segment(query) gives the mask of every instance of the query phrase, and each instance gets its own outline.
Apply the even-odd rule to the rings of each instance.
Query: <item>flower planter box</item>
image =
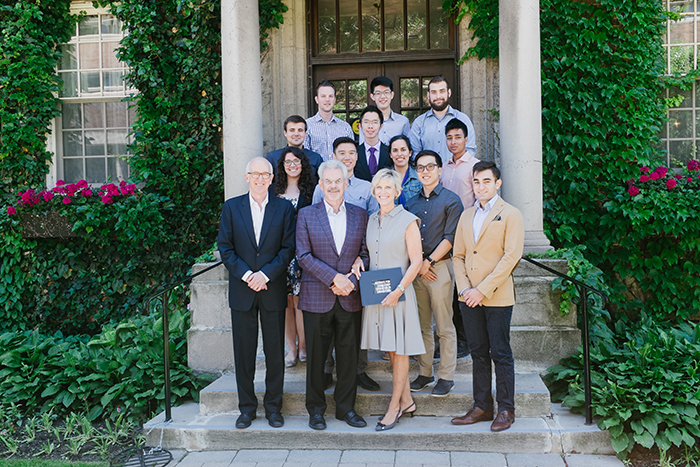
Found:
[[[63,238],[76,237],[76,235],[72,230],[73,225],[65,217],[54,211],[46,213],[38,214],[23,213],[21,216],[20,225],[23,230],[23,237],[28,238]]]

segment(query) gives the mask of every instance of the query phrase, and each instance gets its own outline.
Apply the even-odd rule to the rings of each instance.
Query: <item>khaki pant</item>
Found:
[[[432,376],[432,368],[434,348],[433,318],[436,325],[436,332],[439,339],[440,351],[440,359],[437,377],[453,382],[457,359],[457,338],[453,320],[453,302],[454,277],[451,260],[441,260],[433,267],[437,277],[437,281],[431,282],[419,277],[413,283],[416,295],[422,336],[426,352],[418,357],[420,375],[428,377]]]

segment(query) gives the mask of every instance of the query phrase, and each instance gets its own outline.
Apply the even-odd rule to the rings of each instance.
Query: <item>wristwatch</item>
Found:
[[[399,283],[397,287],[401,292],[403,294],[405,293],[405,289],[403,285]]]
[[[430,257],[432,256],[428,256],[426,259],[429,261],[430,265],[430,266],[434,266],[436,263],[437,262]]]

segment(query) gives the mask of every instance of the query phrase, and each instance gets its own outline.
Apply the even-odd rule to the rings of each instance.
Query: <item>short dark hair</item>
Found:
[[[394,91],[393,84],[392,80],[385,76],[378,76],[371,81],[370,86],[370,94],[373,94],[376,87],[381,86],[388,87],[392,92]]]
[[[379,117],[380,125],[383,125],[384,119],[382,112],[375,106],[370,105],[370,106],[365,107],[361,112],[359,119],[361,124],[363,118],[365,114],[370,113],[377,113]]]
[[[421,150],[415,157],[415,165],[417,166],[418,162],[421,157],[428,156],[432,156],[435,158],[437,166],[441,168],[443,165],[442,160],[440,156],[437,152],[430,150]]]
[[[304,127],[306,131],[307,130],[307,126],[306,122],[304,118],[298,115],[290,115],[284,122],[284,131],[287,131],[287,127],[288,123],[304,123]]]
[[[321,80],[316,86],[315,90],[315,94],[317,97],[320,87],[331,87],[334,91],[334,95],[336,92],[336,88],[334,84],[331,81],[327,80]]]
[[[461,129],[465,138],[469,137],[467,127],[462,121],[457,118],[453,118],[446,124],[445,129],[445,135],[452,130]]]
[[[430,85],[430,84],[434,84],[442,82],[445,82],[448,86],[449,89],[449,84],[444,76],[440,75],[437,75],[430,80],[428,84],[428,89]]]
[[[473,167],[473,173],[476,174],[487,170],[491,170],[496,181],[501,178],[501,173],[495,163],[491,161],[478,161]]]
[[[335,139],[333,143],[333,152],[334,154],[336,150],[339,145],[347,143],[350,143],[354,145],[356,150],[357,150],[357,143],[353,138],[347,137],[340,137],[336,139]]]
[[[392,146],[395,141],[402,140],[406,143],[408,149],[411,153],[413,151],[412,146],[410,142],[410,138],[402,134],[400,134],[391,138],[388,145],[390,152],[392,147]]]

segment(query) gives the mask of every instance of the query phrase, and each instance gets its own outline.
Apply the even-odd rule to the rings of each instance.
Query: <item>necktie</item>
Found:
[[[370,154],[369,162],[368,162],[370,174],[373,176],[376,174],[377,170],[377,160],[375,155],[376,149],[377,148],[371,147],[369,148]]]

